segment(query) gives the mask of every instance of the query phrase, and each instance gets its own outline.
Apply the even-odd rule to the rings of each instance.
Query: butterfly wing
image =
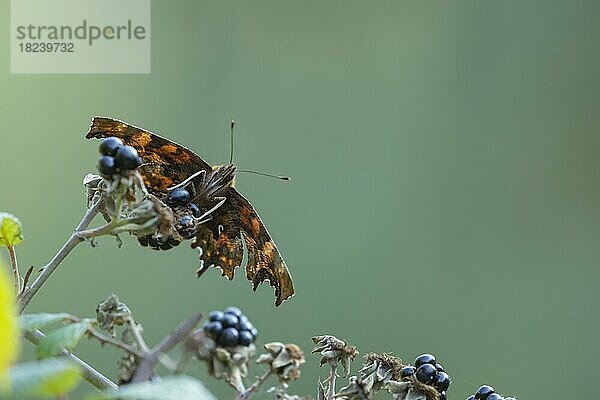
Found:
[[[230,187],[225,194],[226,199],[224,204],[212,216],[211,220],[199,227],[196,240],[192,247],[198,247],[202,248],[201,259],[202,265],[198,271],[199,275],[212,266],[220,268],[225,276],[233,280],[235,268],[241,265],[243,250],[243,239],[246,245],[248,258],[246,268],[246,277],[252,284],[254,290],[266,279],[275,288],[276,306],[294,295],[294,288],[290,274],[284,261],[275,244],[262,221],[253,207],[235,188]]]
[[[149,191],[166,193],[169,187],[176,185],[200,170],[212,171],[211,166],[195,153],[187,148],[158,135],[116,119],[101,117],[94,117],[89,131],[86,135],[87,139],[97,138],[116,137],[120,139],[127,145],[134,147],[142,159],[143,163],[139,170]]]

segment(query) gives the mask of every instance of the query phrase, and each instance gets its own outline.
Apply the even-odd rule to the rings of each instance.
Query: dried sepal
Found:
[[[352,400],[360,400],[371,399],[372,395],[361,380],[356,376],[351,376],[349,379],[349,384],[343,387],[333,396],[337,399]]]
[[[364,361],[363,366],[359,372],[360,376],[365,379],[367,373],[375,372],[374,376],[377,381],[385,383],[388,380],[399,380],[402,368],[405,366],[400,358],[387,353],[369,353],[364,356]]]
[[[279,342],[272,342],[264,345],[266,353],[261,354],[255,362],[268,365],[272,373],[276,375],[282,385],[286,386],[292,381],[296,379],[300,376],[300,366],[305,363],[304,353],[296,344],[286,344]]]
[[[320,365],[328,364],[333,367],[337,367],[338,363],[342,365],[344,372],[343,376],[348,376],[350,369],[350,362],[356,358],[359,354],[355,347],[349,345],[344,341],[332,335],[321,335],[319,336],[315,336],[311,339],[315,345],[312,351],[313,354],[319,353],[321,356]]]
[[[436,389],[433,387],[422,383],[412,377],[400,382],[393,380],[389,380],[385,385],[386,390],[393,395],[393,400],[439,400],[439,395]]]

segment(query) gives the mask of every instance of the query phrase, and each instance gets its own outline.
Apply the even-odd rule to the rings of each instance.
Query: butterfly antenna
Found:
[[[273,174],[258,171],[250,170],[237,170],[241,172],[248,173],[270,177],[282,180],[290,181],[292,177],[286,176],[281,176]],[[229,164],[233,164],[234,148],[234,132],[235,120],[231,120],[230,127],[230,160]]]
[[[233,164],[234,152],[234,132],[235,120],[232,119],[230,123],[230,159],[229,164]]]
[[[250,170],[240,170],[242,169],[238,170],[241,172],[254,174],[269,177],[287,181],[291,181],[291,177],[289,176],[281,176],[273,174],[258,171]]]

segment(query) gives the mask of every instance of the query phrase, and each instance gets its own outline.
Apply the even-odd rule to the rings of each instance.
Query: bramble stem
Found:
[[[63,348],[61,351],[64,357],[65,357],[81,368],[82,372],[82,377],[92,385],[100,390],[111,389],[118,389],[118,385],[113,382],[88,364],[67,350]],[[42,332],[36,329],[30,332],[25,332],[25,337],[33,344],[37,345],[45,336]]]
[[[256,381],[247,389],[243,392],[239,394],[238,395],[235,400],[250,400],[253,395],[268,378],[272,375],[272,371],[268,369],[262,376],[258,377]]]
[[[328,388],[327,399],[330,400],[334,400],[336,382],[337,374],[337,362],[335,365],[331,366],[331,369],[330,374],[328,380]]]
[[[87,211],[83,218],[69,238],[58,252],[49,263],[42,267],[42,272],[33,283],[31,287],[23,292],[23,294],[19,300],[19,312],[22,313],[35,295],[60,264],[68,255],[83,239],[77,233],[87,228],[98,212],[102,201],[102,197],[98,197]]]
[[[142,336],[140,327],[134,319],[130,315],[126,320],[130,327],[131,332],[134,340],[140,350],[144,355],[149,354],[150,350]]]
[[[7,249],[9,253],[10,260],[12,268],[14,284],[15,288],[15,295],[18,296],[21,290],[21,279],[20,274],[18,269],[18,265],[15,251],[14,246],[10,245],[6,245]]]
[[[197,313],[183,322],[172,332],[168,335],[146,355],[144,356],[131,381],[133,383],[147,381],[150,377],[154,368],[158,363],[162,354],[167,352],[179,343],[187,338],[190,333],[200,321],[202,317],[202,313]]]
[[[87,332],[90,336],[95,338],[100,341],[101,344],[104,343],[110,344],[127,352],[137,357],[143,357],[143,353],[137,349],[119,340],[113,338],[101,332],[94,328],[89,328]]]

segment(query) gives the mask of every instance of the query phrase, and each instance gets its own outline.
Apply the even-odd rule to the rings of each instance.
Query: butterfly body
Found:
[[[165,236],[158,232],[138,239],[141,244],[156,249],[168,250],[186,239],[193,238],[192,246],[200,251],[200,266],[197,271],[198,277],[210,267],[218,267],[228,279],[233,279],[236,267],[241,266],[245,243],[248,259],[245,267],[246,275],[255,290],[259,284],[266,280],[275,287],[276,306],[294,294],[293,284],[287,266],[262,221],[253,207],[234,187],[234,182],[236,167],[232,164],[213,167],[192,151],[167,139],[143,129],[112,118],[94,117],[86,139],[116,137],[137,150],[142,160],[139,171],[150,194],[164,211],[171,214],[176,233]],[[183,187],[190,192],[190,202],[186,204],[169,204],[169,193],[176,187]]]

